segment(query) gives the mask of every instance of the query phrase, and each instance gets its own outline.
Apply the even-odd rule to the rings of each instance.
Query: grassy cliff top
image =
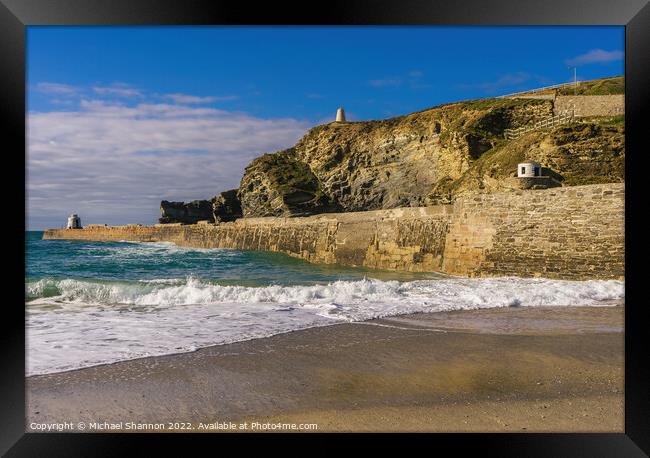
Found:
[[[625,94],[625,85],[624,76],[617,76],[615,77],[579,82],[575,89],[576,95],[602,95]],[[574,86],[571,84],[558,89],[558,95],[574,95]]]
[[[559,88],[549,89],[542,91],[531,91],[518,94],[519,95],[528,95],[551,94],[555,93],[563,96],[578,95],[612,95],[625,93],[625,83],[624,76],[619,76],[583,81],[579,81],[575,88],[573,83],[569,83]]]
[[[378,120],[350,121],[343,123],[336,123],[332,122],[313,127],[312,131],[316,132],[324,128],[332,128],[347,129],[354,125],[360,129],[366,126],[384,126],[388,127],[396,125],[405,120],[424,114],[444,111],[453,112],[457,115],[466,110],[482,110],[509,109],[519,106],[539,104],[544,103],[544,100],[508,98],[493,98],[458,101],[443,104],[406,114]],[[541,91],[522,92],[518,95],[536,95],[557,93],[557,95],[583,95],[604,95],[625,94],[625,88],[624,75],[579,82],[576,88],[570,83],[563,87]]]

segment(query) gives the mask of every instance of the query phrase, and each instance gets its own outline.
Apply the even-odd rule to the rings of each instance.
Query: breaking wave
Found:
[[[275,286],[251,287],[235,285],[220,285],[190,277],[186,279],[158,279],[133,282],[105,282],[68,279],[43,279],[27,284],[27,298],[38,304],[38,299],[73,304],[114,304],[156,306],[190,305],[227,303],[236,304],[268,303],[291,304],[298,306],[331,303],[358,308],[368,304],[396,303],[422,306],[431,311],[440,311],[514,306],[595,305],[624,298],[624,282],[616,280],[567,281],[561,280],[513,278],[427,280],[404,282],[367,279],[356,281],[341,281],[305,286]]]
[[[191,351],[206,346],[229,343],[312,327],[418,312],[432,312],[502,307],[569,306],[607,306],[624,299],[624,282],[613,280],[572,281],[515,278],[422,280],[405,282],[368,279],[301,286],[276,285],[255,287],[217,284],[193,278],[144,280],[128,282],[46,278],[26,284],[27,310],[28,375],[56,372],[141,357]]]

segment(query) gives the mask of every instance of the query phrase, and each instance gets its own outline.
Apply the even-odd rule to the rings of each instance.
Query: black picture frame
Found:
[[[642,164],[647,135],[642,119],[649,103],[650,7],[646,0],[565,0],[561,2],[526,0],[475,0],[426,2],[418,0],[383,1],[335,0],[316,5],[267,2],[254,6],[244,2],[188,0],[0,0],[0,102],[6,178],[20,177],[21,166],[26,179],[25,148],[25,27],[32,25],[255,25],[259,24],[282,25],[380,25],[625,25],[626,195],[626,296],[625,323],[625,433],[621,434],[454,434],[418,435],[418,442],[429,441],[453,447],[455,453],[472,452],[486,456],[643,456],[650,453],[650,358],[648,352],[648,332],[642,316],[645,305],[641,295],[644,278],[642,254],[644,168]],[[42,434],[25,432],[25,346],[24,311],[19,304],[24,303],[19,267],[24,267],[24,230],[17,216],[25,211],[25,190],[16,182],[5,194],[13,205],[7,211],[15,229],[16,242],[8,244],[15,258],[6,263],[7,283],[18,297],[4,303],[2,342],[3,360],[0,418],[0,451],[8,456],[114,456],[136,447],[142,451],[141,435],[87,434]],[[292,436],[303,440],[318,441],[323,447],[338,442],[325,434]],[[183,448],[198,441],[215,440],[213,435],[178,435]],[[218,435],[220,447],[238,437]],[[372,443],[383,444],[387,436],[370,435]],[[283,435],[265,435],[274,444]],[[147,436],[160,443],[160,435]]]

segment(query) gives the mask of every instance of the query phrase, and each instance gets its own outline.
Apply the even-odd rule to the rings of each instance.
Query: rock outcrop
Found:
[[[179,223],[194,224],[200,221],[213,221],[213,206],[211,201],[203,200],[196,200],[188,203],[180,202],[171,202],[163,200],[160,206],[161,216],[158,221],[163,224],[170,223]]]
[[[273,154],[266,154],[256,159],[247,167],[239,189],[239,198],[245,216],[301,216],[338,210],[324,190],[322,185],[307,163],[296,159],[296,150],[292,148],[287,150]]]
[[[162,201],[160,206],[161,216],[159,223],[164,224],[175,223],[194,224],[200,221],[207,221],[211,223],[230,222],[242,217],[242,210],[241,205],[237,196],[237,189],[222,192],[210,200],[196,200],[188,203],[182,202],[176,202]]]
[[[214,223],[233,221],[243,216],[241,204],[237,195],[237,189],[227,191],[223,192],[216,196],[212,199],[213,219]]]

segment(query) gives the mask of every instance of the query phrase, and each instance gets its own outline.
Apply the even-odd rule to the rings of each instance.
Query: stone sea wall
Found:
[[[44,239],[69,239],[103,241],[170,241],[182,246],[210,248],[227,248],[281,252],[313,262],[404,271],[439,272],[464,276],[513,276],[579,279],[624,277],[624,184],[605,184],[538,190],[476,195],[457,199],[454,204],[361,212],[336,213],[294,218],[272,217],[240,219],[230,223],[212,224],[138,226],[92,226],[79,230],[54,229],[45,231]]]
[[[523,191],[506,194],[484,194],[458,201],[454,209],[453,223],[447,236],[443,272],[472,276],[540,276],[550,278],[624,278],[624,202],[625,198],[624,183],[555,188],[545,190]]]

